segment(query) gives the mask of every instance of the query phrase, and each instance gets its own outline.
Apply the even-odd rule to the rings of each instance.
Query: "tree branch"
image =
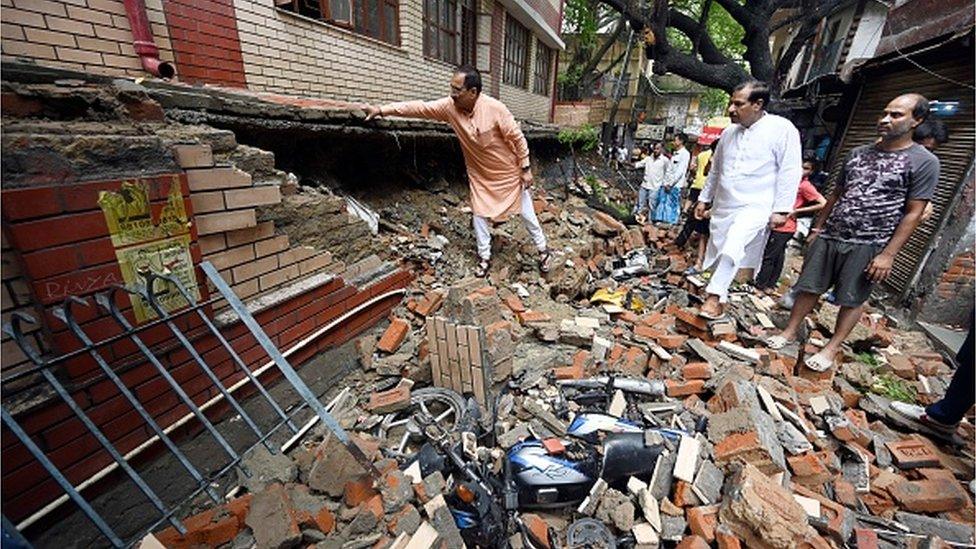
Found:
[[[601,60],[614,43],[616,43],[626,26],[624,18],[620,17],[615,28],[598,50],[592,56],[589,61],[584,67],[581,73],[584,77],[595,70]]]
[[[693,42],[697,41],[699,45],[698,51],[701,55],[704,62],[710,64],[721,64],[734,62],[733,60],[726,56],[714,43],[711,37],[704,31],[697,21],[672,7],[669,13],[669,19],[672,27],[678,30],[689,37]]]

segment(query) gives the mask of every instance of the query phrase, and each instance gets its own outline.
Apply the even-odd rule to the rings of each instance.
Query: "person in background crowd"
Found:
[[[797,217],[818,211],[824,207],[826,200],[817,190],[809,180],[810,175],[816,170],[816,159],[808,158],[803,163],[803,176],[800,183],[793,210],[788,214],[787,220],[783,225],[773,228],[770,234],[765,247],[761,266],[755,281],[755,287],[759,290],[769,293],[775,289],[784,265],[786,248],[797,229]]]
[[[552,257],[544,234],[534,210],[530,190],[533,180],[527,142],[518,124],[506,106],[495,98],[483,95],[481,74],[475,67],[465,65],[457,69],[450,80],[451,96],[432,101],[409,101],[378,106],[365,105],[366,120],[389,115],[436,120],[449,123],[459,139],[467,170],[470,190],[474,229],[480,261],[475,274],[480,278],[488,275],[490,268],[491,246],[490,224],[494,221],[504,219],[517,212],[521,213],[527,229],[539,252],[539,267],[542,272],[548,272]]]
[[[874,284],[882,282],[889,276],[895,256],[917,227],[926,204],[932,197],[939,175],[939,160],[929,151],[912,140],[913,131],[929,114],[928,100],[918,93],[900,95],[887,104],[877,124],[880,141],[852,149],[845,161],[841,174],[825,207],[820,213],[808,239],[811,243],[800,275],[795,287],[797,293],[788,324],[782,333],[769,339],[768,346],[776,350],[795,340],[807,314],[816,306],[819,297],[829,288],[834,287],[834,302],[841,307],[831,338],[821,351],[805,359],[806,366],[815,371],[825,371],[831,368],[841,345],[857,323]]]
[[[917,127],[913,135],[913,140],[933,152],[949,141],[949,132],[947,127],[943,121],[938,119],[928,119]],[[930,201],[923,212],[921,222],[922,224],[929,219],[934,213],[934,206]]]
[[[740,268],[757,268],[760,263],[768,229],[778,227],[787,222],[787,215],[792,211],[802,173],[802,152],[798,130],[785,118],[766,112],[770,96],[769,87],[764,82],[748,81],[733,89],[728,109],[732,124],[723,130],[720,141],[711,160],[712,167],[695,209],[696,219],[704,219],[707,211],[711,209],[710,237],[703,266],[713,271],[709,283],[705,289],[707,296],[698,313],[706,319],[723,318],[729,287]]]
[[[663,143],[657,142],[652,145],[650,155],[636,163],[634,167],[644,169],[643,179],[638,192],[638,199],[634,209],[634,214],[642,224],[648,220],[654,211],[658,192],[664,182],[669,162],[667,158],[663,153]],[[646,207],[646,214],[641,213]]]
[[[712,155],[719,142],[717,138],[707,148],[696,155],[692,169],[695,173],[695,177],[689,189],[686,208],[686,221],[675,242],[679,248],[683,248],[693,233],[697,232],[706,239],[708,234],[708,222],[694,218],[694,209],[710,169]]]
[[[687,140],[686,134],[679,132],[674,137],[672,143],[675,148],[672,154],[665,181],[659,190],[656,208],[653,217],[654,221],[658,221],[670,224],[676,224],[680,215],[680,199],[682,190],[684,186],[690,160],[690,154],[685,147]]]

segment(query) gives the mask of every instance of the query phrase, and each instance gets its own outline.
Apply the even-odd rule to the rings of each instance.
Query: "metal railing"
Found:
[[[156,511],[155,521],[150,516],[142,533],[151,532],[167,521],[182,535],[187,531],[177,515],[183,506],[204,492],[216,504],[221,499],[210,484],[235,468],[247,477],[249,473],[242,465],[242,457],[258,445],[263,445],[273,454],[278,452],[269,438],[283,427],[296,435],[300,432],[292,418],[307,406],[369,473],[376,476],[376,471],[368,457],[356,446],[274,344],[241,301],[209,262],[204,262],[200,267],[217,291],[211,299],[197,302],[176,277],[150,273],[144,274],[145,284],[134,288],[117,285],[94,295],[94,303],[119,325],[121,333],[98,342],[92,340],[75,318],[76,306],[93,306],[86,300],[72,295],[52,311],[54,317],[65,324],[81,345],[81,349],[47,360],[24,337],[23,324],[36,321],[24,312],[15,312],[3,328],[33,363],[33,367],[4,379],[5,384],[26,376],[39,374],[114,462],[136,486]],[[132,466],[103,430],[72,397],[70,392],[53,372],[71,359],[88,355],[136,412],[154,436],[142,446],[159,440],[191,479],[193,488],[172,505],[166,505],[157,493]],[[210,475],[205,475],[191,462],[170,434],[180,421],[163,428],[105,358],[104,347],[128,339],[190,412],[229,461]],[[156,326],[165,326],[217,390],[217,398],[222,398],[245,424],[253,437],[242,451],[237,451],[198,404],[193,400],[140,335]],[[225,300],[301,400],[287,414],[207,314],[206,309],[221,299]],[[269,404],[275,416],[272,425],[262,429],[231,392],[239,385],[228,388],[191,342],[191,338],[177,323],[183,315],[195,315],[202,323],[204,335],[212,335],[257,392],[253,398],[261,398]],[[125,541],[80,492],[88,485],[75,487],[59,468],[34,441],[3,403],[1,420],[65,493],[59,500],[74,502],[112,547],[127,547],[139,541],[143,535]],[[159,315],[157,319],[137,327],[130,323],[118,306],[117,292],[124,292],[134,299],[143,299]],[[163,292],[180,292],[188,306],[175,312],[168,312],[160,303]],[[21,535],[4,515],[3,523],[5,535],[17,537]],[[199,341],[199,333],[192,338]]]

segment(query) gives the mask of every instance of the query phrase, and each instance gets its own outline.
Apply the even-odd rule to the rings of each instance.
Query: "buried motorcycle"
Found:
[[[555,547],[553,532],[542,533],[525,525],[520,509],[551,509],[574,505],[585,499],[598,479],[602,479],[610,485],[622,488],[630,477],[649,478],[660,455],[669,447],[675,448],[684,431],[661,428],[648,429],[634,422],[599,412],[584,412],[576,415],[567,429],[566,437],[543,440],[528,439],[514,445],[501,456],[479,447],[477,443],[490,437],[481,427],[479,407],[473,399],[467,399],[463,413],[451,429],[423,410],[412,413],[412,422],[424,441],[419,451],[406,461],[405,468],[418,461],[423,476],[438,470],[453,481],[445,497],[466,546],[496,549],[510,547],[509,534],[517,534],[526,548]],[[571,547],[628,547],[634,542],[631,535],[616,539],[601,522],[582,518],[567,529],[567,545]]]

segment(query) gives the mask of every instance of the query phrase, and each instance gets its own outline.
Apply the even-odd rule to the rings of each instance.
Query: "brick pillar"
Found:
[[[505,12],[500,3],[495,2],[493,6],[491,37],[491,55],[490,93],[493,97],[498,98],[500,93],[500,85],[502,77],[502,71],[504,44]]]
[[[211,0],[203,1],[181,0],[167,0],[163,5],[173,47],[178,77],[183,81],[193,83],[206,83],[234,87],[247,87],[245,79],[242,54],[236,21],[236,15],[232,0]]]

